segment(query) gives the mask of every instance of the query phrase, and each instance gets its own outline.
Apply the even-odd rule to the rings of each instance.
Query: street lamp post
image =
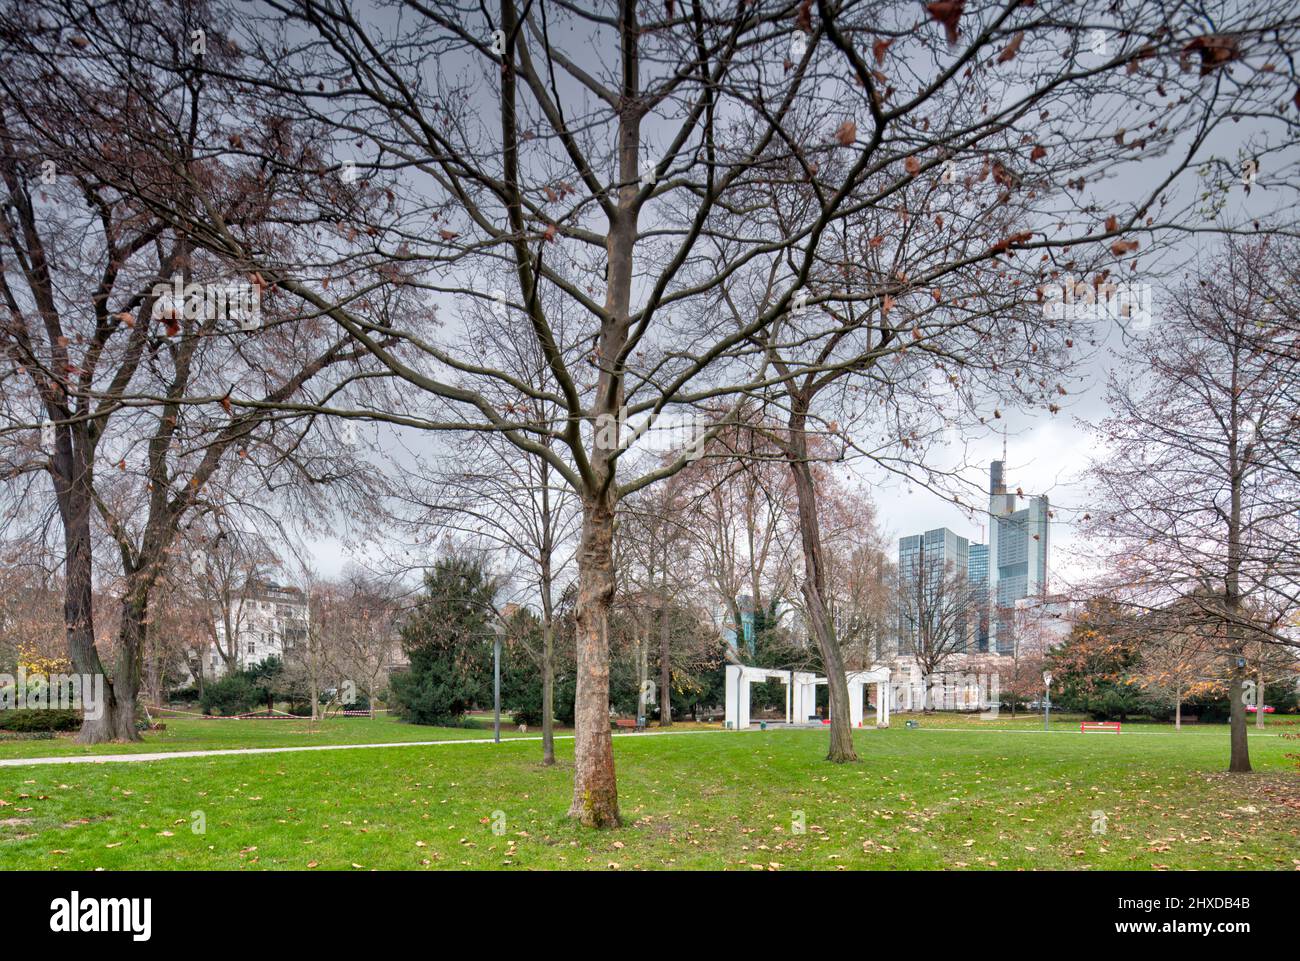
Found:
[[[1050,687],[1052,680],[1052,675],[1050,671],[1045,671],[1042,675],[1046,690],[1045,703],[1044,728],[1045,731],[1049,730],[1050,714],[1051,703],[1050,698]]]
[[[494,625],[495,638],[494,651],[494,743],[500,743],[501,700],[500,695],[500,665],[502,645],[502,639],[505,632],[504,626],[498,617]]]

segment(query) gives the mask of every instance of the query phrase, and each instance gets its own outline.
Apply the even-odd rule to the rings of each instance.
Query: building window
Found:
[[[256,646],[255,642],[250,641],[248,645],[248,652],[250,655],[256,653]]]

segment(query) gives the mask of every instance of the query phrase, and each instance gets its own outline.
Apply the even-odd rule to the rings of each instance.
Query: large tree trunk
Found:
[[[56,478],[65,537],[65,589],[64,614],[69,654],[74,670],[83,677],[102,679],[103,693],[97,717],[86,717],[76,738],[77,743],[92,744],[118,740],[140,740],[134,726],[136,682],[130,671],[122,672],[124,663],[138,670],[138,646],[130,652],[135,658],[119,658],[118,670],[112,679],[108,677],[95,643],[93,620],[92,552],[90,529],[91,496],[77,482],[63,483],[66,472]],[[69,443],[61,439],[60,457],[71,461],[75,455]],[[129,619],[124,619],[123,632],[128,629]]]
[[[76,739],[79,743],[90,744],[111,741],[138,741],[142,739],[136,728],[136,707],[141,671],[141,662],[145,637],[148,606],[147,596],[142,598],[130,591],[122,603],[118,648],[111,681],[106,679],[104,685],[104,703],[99,718],[86,718]]]
[[[669,612],[665,603],[660,608],[659,616],[660,642],[660,688],[661,692],[660,711],[660,727],[672,726],[671,684],[670,635]]]
[[[158,641],[156,626],[152,624],[146,624],[145,645],[144,689],[148,704],[155,705],[161,705],[161,695],[162,677],[164,669],[162,662],[162,648]]]
[[[613,554],[614,506],[610,497],[586,500],[579,556],[579,589],[576,616],[577,624],[574,789],[570,815],[589,827],[616,827],[620,825],[609,716],[609,675],[608,616],[615,589]]]
[[[801,590],[805,600],[810,632],[818,644],[827,678],[830,712],[830,743],[827,759],[836,762],[857,761],[852,741],[849,698],[843,659],[824,601],[824,573],[815,487],[807,454],[806,437],[803,432],[804,422],[801,418],[791,417],[791,444],[793,456],[790,461],[796,491],[800,531],[803,549],[805,574]]]
[[[1247,738],[1247,723],[1243,695],[1244,665],[1238,661],[1244,656],[1241,626],[1240,572],[1242,567],[1242,491],[1244,464],[1238,450],[1237,439],[1239,427],[1243,420],[1237,400],[1238,373],[1234,365],[1233,378],[1233,398],[1230,410],[1232,433],[1229,445],[1230,463],[1230,510],[1228,518],[1227,555],[1224,600],[1228,625],[1228,634],[1232,641],[1230,662],[1231,676],[1229,692],[1230,704],[1230,772],[1242,773],[1251,771]]]
[[[1229,691],[1230,705],[1230,760],[1229,771],[1235,773],[1244,773],[1252,770],[1248,752],[1246,715],[1243,697],[1243,675],[1234,658]]]

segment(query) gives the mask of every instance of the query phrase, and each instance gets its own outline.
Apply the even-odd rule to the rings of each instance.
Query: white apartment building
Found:
[[[214,632],[222,650],[231,651],[227,630],[233,635],[235,659],[241,669],[274,655],[284,659],[295,646],[306,642],[309,623],[309,611],[306,597],[298,588],[280,585],[267,581],[250,581],[240,595],[231,601],[229,611],[214,610]],[[226,662],[213,644],[203,656],[203,674],[210,679],[218,679],[226,673]]]

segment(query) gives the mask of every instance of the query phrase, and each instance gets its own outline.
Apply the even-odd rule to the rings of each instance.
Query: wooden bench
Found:
[[[1089,731],[1112,731],[1118,735],[1121,731],[1121,722],[1081,722],[1081,733],[1085,733]]]
[[[642,728],[635,719],[614,719],[613,724],[616,729],[622,729],[641,730]]]

